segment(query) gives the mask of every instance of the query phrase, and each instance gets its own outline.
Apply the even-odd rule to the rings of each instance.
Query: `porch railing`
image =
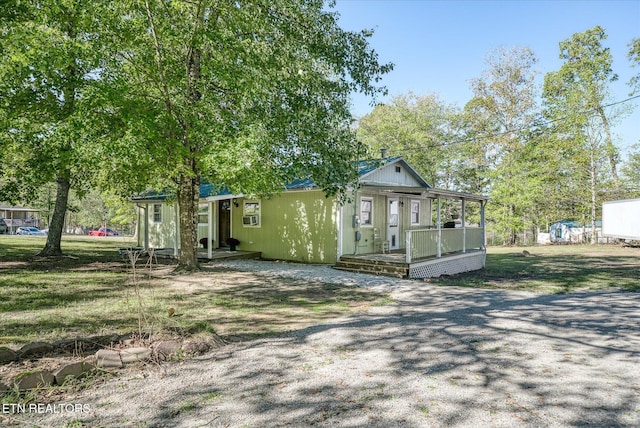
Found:
[[[406,231],[406,262],[410,263],[414,260],[421,258],[432,257],[439,257],[444,254],[460,252],[466,252],[467,250],[480,249],[484,247],[483,236],[484,238],[484,230],[480,227],[465,227],[467,228],[443,229],[428,229],[410,230]]]

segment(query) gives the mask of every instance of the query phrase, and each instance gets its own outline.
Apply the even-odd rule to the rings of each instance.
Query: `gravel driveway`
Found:
[[[230,268],[262,271],[266,275],[285,275],[365,286],[390,291],[395,303],[360,314],[283,336],[230,345],[196,359],[122,376],[68,398],[68,402],[86,404],[87,413],[27,414],[24,421],[52,427],[79,420],[88,426],[227,427],[322,426],[356,427],[523,426],[640,426],[640,294],[615,291],[550,295],[433,286],[427,283],[337,272],[327,267],[250,261],[224,263]]]

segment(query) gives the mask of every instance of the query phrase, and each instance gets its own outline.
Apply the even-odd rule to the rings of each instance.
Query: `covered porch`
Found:
[[[415,279],[438,277],[442,275],[451,275],[484,268],[486,259],[485,240],[485,211],[487,197],[463,193],[436,189],[430,189],[420,195],[432,199],[432,221],[430,225],[406,228],[402,232],[399,248],[389,250],[389,242],[375,247],[376,251],[360,254],[342,255],[335,267],[339,269],[356,272]],[[468,202],[474,203],[470,219],[468,215]],[[394,217],[387,212],[387,217]]]

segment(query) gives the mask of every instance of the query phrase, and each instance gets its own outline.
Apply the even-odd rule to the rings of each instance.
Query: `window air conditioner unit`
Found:
[[[258,225],[258,216],[256,215],[247,215],[249,216],[244,216],[242,217],[243,225],[248,226],[254,226]]]

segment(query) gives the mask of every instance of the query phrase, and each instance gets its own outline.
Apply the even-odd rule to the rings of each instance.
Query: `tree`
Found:
[[[617,164],[619,156],[618,151],[613,142],[611,131],[611,118],[605,111],[606,102],[610,100],[609,84],[619,79],[617,74],[613,73],[612,66],[613,59],[610,53],[610,49],[602,45],[607,36],[603,28],[598,25],[593,28],[582,33],[575,33],[570,39],[560,42],[560,59],[565,61],[559,71],[549,73],[545,76],[544,91],[543,96],[546,101],[546,107],[551,117],[561,118],[568,108],[569,114],[575,117],[580,114],[581,120],[584,124],[591,115],[598,115],[605,137],[604,146],[607,152],[612,178],[617,181]]]
[[[0,139],[4,145],[0,184],[0,199],[29,201],[36,197],[39,188],[49,182],[56,182],[56,200],[46,243],[39,255],[48,256],[61,254],[60,244],[70,188],[75,187],[80,191],[89,187],[95,169],[90,156],[92,142],[87,139],[87,119],[81,106],[84,95],[96,80],[96,72],[101,65],[100,52],[96,45],[94,1],[75,1],[34,0],[6,2],[1,12],[0,31],[2,42],[0,49]]]
[[[574,151],[571,159],[574,165],[575,178],[582,181],[581,189],[588,189],[590,193],[581,196],[582,201],[589,200],[588,204],[581,204],[584,208],[589,207],[589,220],[594,228],[599,205],[598,195],[609,177],[618,188],[617,164],[619,155],[611,136],[611,123],[616,114],[608,115],[605,111],[606,102],[610,98],[608,84],[618,79],[612,69],[612,57],[608,49],[601,45],[607,36],[601,27],[597,26],[582,33],[576,33],[570,38],[560,43],[560,58],[565,61],[559,70],[545,74],[543,95],[546,117],[554,121],[554,130],[558,135],[558,140],[572,145]],[[608,173],[602,169],[604,161],[608,161]]]
[[[640,38],[636,38],[631,41],[629,45],[628,58],[631,62],[633,67],[640,67]],[[628,83],[632,90],[630,94],[632,96],[640,91],[640,70],[637,75],[633,76]]]
[[[336,14],[326,10],[323,0],[197,0],[189,1],[131,0],[109,5],[102,16],[108,16],[114,60],[103,74],[103,82],[124,130],[109,147],[110,153],[125,153],[123,165],[111,165],[110,178],[132,177],[132,168],[144,175],[133,181],[175,191],[179,209],[180,239],[179,270],[197,270],[197,204],[201,178],[218,185],[226,184],[233,192],[268,195],[282,190],[287,182],[297,177],[311,177],[329,194],[335,194],[357,178],[354,160],[361,154],[350,127],[349,94],[356,89],[372,96],[384,90],[376,85],[380,76],[391,69],[391,65],[381,65],[367,43],[371,31],[345,32],[338,26]]]
[[[518,232],[524,229],[526,225],[532,221],[531,215],[536,205],[535,196],[539,193],[530,187],[533,183],[531,164],[528,160],[529,151],[528,147],[535,135],[530,131],[538,116],[538,107],[536,101],[535,78],[537,73],[534,68],[538,60],[529,48],[506,48],[502,47],[490,52],[486,61],[489,67],[480,78],[474,79],[471,83],[474,96],[465,107],[469,129],[467,138],[472,144],[467,145],[467,150],[486,163],[486,176],[490,183],[489,187],[491,202],[486,215],[494,224],[504,243],[515,244]]]
[[[626,182],[625,188],[629,189],[629,193],[624,196],[625,197],[631,198],[640,196],[640,144],[631,145],[631,152],[628,157],[627,161],[623,167],[622,171]]]
[[[453,189],[458,186],[457,175],[452,171],[454,148],[448,146],[460,135],[457,126],[459,112],[453,107],[445,104],[435,95],[419,96],[410,93],[394,97],[389,103],[377,105],[372,112],[360,119],[357,130],[359,140],[367,145],[372,157],[378,156],[381,149],[387,149],[389,154],[403,156],[433,186]]]

